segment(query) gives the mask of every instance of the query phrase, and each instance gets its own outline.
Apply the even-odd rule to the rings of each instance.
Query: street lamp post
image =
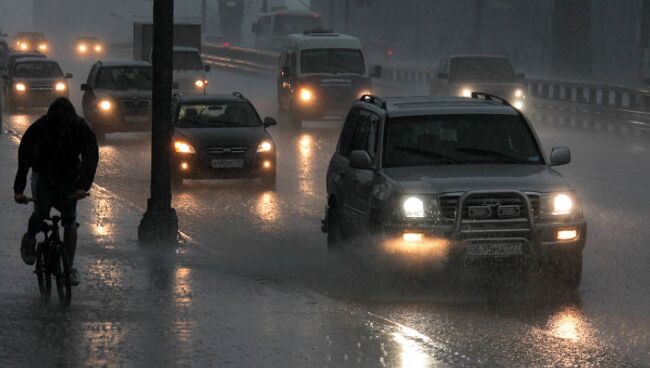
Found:
[[[153,50],[152,55],[153,71],[152,122],[151,145],[151,191],[146,210],[138,229],[138,237],[140,241],[148,242],[161,241],[165,242],[176,241],[178,232],[178,222],[175,210],[171,206],[171,187],[170,183],[171,151],[173,130],[171,121],[172,69],[173,27],[173,12],[174,4],[173,0],[154,0],[153,7]]]

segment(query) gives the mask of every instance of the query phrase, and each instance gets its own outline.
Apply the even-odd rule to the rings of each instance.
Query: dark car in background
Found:
[[[236,93],[232,95],[176,96],[173,103],[174,141],[174,153],[172,161],[172,181],[175,187],[182,185],[184,179],[225,179],[260,178],[265,188],[274,188],[276,180],[276,145],[266,129],[277,124],[273,118],[261,119],[253,104],[240,94]]]
[[[69,91],[68,84],[66,80],[72,78],[72,74],[64,73],[57,62],[48,58],[36,57],[26,57],[15,60],[12,64],[10,68],[3,73],[5,104],[10,113],[14,113],[21,107],[29,108],[36,107],[46,107],[55,99],[59,97],[69,97]]]
[[[19,32],[14,36],[14,40],[13,49],[21,51],[38,51],[42,53],[47,53],[51,50],[50,43],[42,32]]]
[[[76,38],[73,45],[75,54],[80,57],[95,56],[102,56],[106,51],[106,47],[104,42],[100,38],[92,36],[84,36]]]
[[[151,104],[153,81],[153,71],[150,63],[139,61],[117,62],[106,63],[99,61],[92,66],[86,82],[80,86],[83,92],[82,105],[84,116],[94,130],[99,140],[104,140],[105,134],[120,132],[136,132],[149,131],[151,127]]]
[[[470,97],[473,92],[481,92],[493,94],[508,100],[515,107],[521,110],[525,108],[526,96],[526,86],[524,82],[525,74],[517,73],[509,59],[503,56],[481,55],[454,55],[442,59],[440,65],[437,77],[431,83],[431,94],[437,96],[447,96]]]

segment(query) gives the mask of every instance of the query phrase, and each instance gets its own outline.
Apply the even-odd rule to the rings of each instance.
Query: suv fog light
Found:
[[[183,162],[182,164],[181,162],[181,166],[180,164],[182,170],[188,170],[189,168],[189,164],[185,162]]]
[[[267,160],[263,162],[263,166],[266,170],[267,169],[271,168],[272,165],[270,161]]]
[[[563,230],[560,230],[557,232],[556,239],[560,241],[567,241],[576,240],[578,237],[578,231],[575,229],[567,229]]]
[[[424,236],[422,233],[418,233],[406,232],[405,234],[404,232],[402,237],[405,242],[412,243],[421,242],[424,240]]]

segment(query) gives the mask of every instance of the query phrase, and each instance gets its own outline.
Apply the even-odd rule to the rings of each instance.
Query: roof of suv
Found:
[[[177,95],[176,100],[181,104],[200,103],[223,102],[249,102],[245,97],[241,95],[231,94],[221,94],[217,95]]]
[[[130,67],[137,66],[144,66],[151,67],[151,63],[150,63],[146,61],[115,61],[111,62],[99,62],[102,67],[122,67],[126,66]]]
[[[417,96],[415,97],[388,97],[373,101],[371,100],[361,100],[360,104],[368,104],[379,105],[388,112],[390,116],[398,117],[430,115],[479,114],[488,114],[517,115],[517,111],[512,107],[499,101],[486,99],[455,97],[441,97]]]

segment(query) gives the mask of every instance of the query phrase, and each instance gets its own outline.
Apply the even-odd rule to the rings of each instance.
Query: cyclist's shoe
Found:
[[[22,239],[21,244],[21,257],[25,264],[30,265],[34,265],[36,261],[36,248],[35,250],[36,242],[36,238],[32,236],[28,233],[25,233]]]
[[[72,268],[70,275],[70,283],[72,286],[76,286],[80,284],[80,276],[78,271],[76,268]]]

